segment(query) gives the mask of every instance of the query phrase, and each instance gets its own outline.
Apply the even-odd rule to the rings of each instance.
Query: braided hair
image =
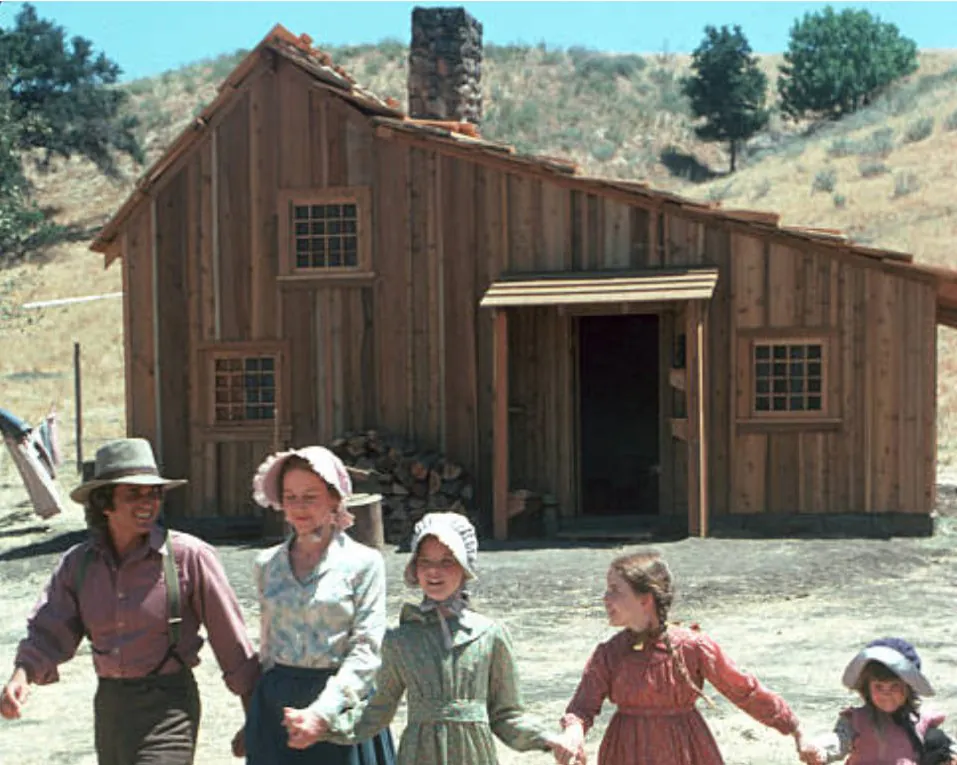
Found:
[[[656,551],[644,551],[628,555],[621,556],[612,561],[610,568],[620,575],[637,595],[651,594],[654,600],[659,625],[657,633],[649,637],[661,638],[672,662],[681,677],[693,691],[710,705],[714,706],[713,702],[692,678],[682,655],[675,649],[668,631],[668,615],[674,600],[675,590],[671,572],[667,564]]]

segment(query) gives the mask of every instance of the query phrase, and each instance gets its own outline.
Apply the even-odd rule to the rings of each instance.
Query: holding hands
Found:
[[[29,695],[29,685],[25,670],[18,667],[0,693],[0,714],[4,718],[10,720],[19,719],[21,715],[21,709]]]
[[[569,724],[559,736],[552,742],[551,749],[558,765],[586,765],[587,758],[584,749],[584,732],[580,724]]]
[[[283,726],[287,729],[289,747],[296,749],[305,749],[316,743],[328,733],[329,725],[327,721],[308,709],[297,709],[286,707],[284,711]]]

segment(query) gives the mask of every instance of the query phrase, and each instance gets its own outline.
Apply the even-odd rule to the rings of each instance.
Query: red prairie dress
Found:
[[[625,630],[597,647],[587,663],[577,690],[566,711],[566,720],[571,716],[581,721],[586,732],[592,725],[606,698],[618,707],[607,729],[599,750],[598,765],[721,765],[723,760],[709,728],[695,706],[697,695],[682,676],[663,638],[636,651],[634,633]],[[797,718],[783,699],[761,686],[757,679],[736,667],[711,638],[697,631],[671,627],[667,633],[674,651],[682,657],[692,680],[700,689],[705,679],[733,703],[758,721],[785,734],[792,734],[798,726]]]

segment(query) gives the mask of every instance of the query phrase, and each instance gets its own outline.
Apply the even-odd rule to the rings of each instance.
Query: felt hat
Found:
[[[76,487],[70,494],[71,499],[80,504],[85,504],[91,492],[100,487],[119,484],[126,484],[150,486],[160,486],[166,490],[187,484],[186,479],[167,479],[160,475],[150,442],[141,438],[124,438],[111,441],[101,446],[96,453],[93,478]]]
[[[914,692],[922,696],[931,696],[935,693],[929,681],[921,672],[921,662],[916,650],[909,642],[900,638],[881,638],[871,642],[854,657],[845,669],[842,680],[846,687],[856,690],[863,670],[869,662],[874,661],[884,665],[912,688]]]

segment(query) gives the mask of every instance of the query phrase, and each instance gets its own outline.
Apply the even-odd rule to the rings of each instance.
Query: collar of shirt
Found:
[[[307,581],[311,581],[320,577],[329,570],[337,567],[343,558],[347,557],[346,548],[350,540],[344,533],[338,530],[334,530],[332,539],[316,566],[307,577]],[[294,571],[291,556],[292,545],[295,540],[295,534],[285,542],[285,555],[290,571]]]
[[[466,608],[460,614],[447,617],[446,621],[451,633],[452,643],[454,647],[465,645],[477,639],[486,632],[494,625],[493,621],[470,609]],[[400,617],[400,624],[415,623],[440,629],[439,617],[435,610],[422,610],[419,604],[407,603],[402,606]]]
[[[140,544],[124,560],[120,562],[136,560],[146,557],[150,550],[164,556],[168,553],[165,544],[166,530],[156,523],[149,533],[145,544]],[[106,560],[115,560],[115,554],[112,546],[109,542],[109,532],[105,530],[94,529],[90,532],[92,548]]]

